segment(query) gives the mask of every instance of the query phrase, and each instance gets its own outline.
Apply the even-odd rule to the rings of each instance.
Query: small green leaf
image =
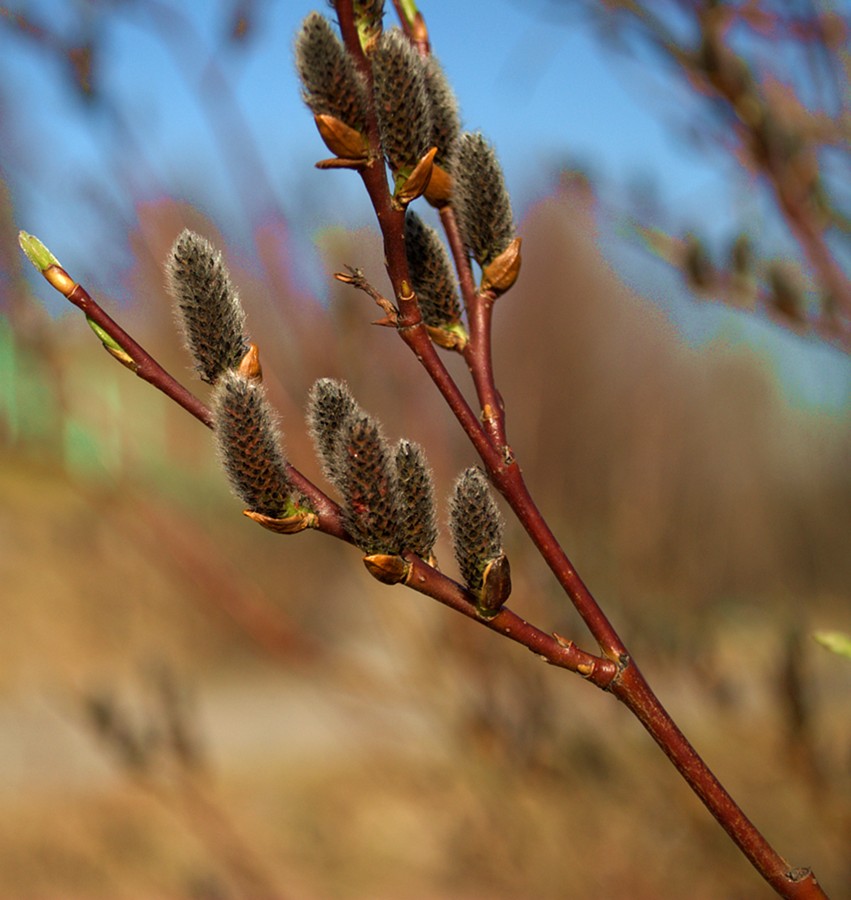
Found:
[[[126,353],[123,347],[92,319],[86,316],[86,322],[108,350]]]
[[[851,635],[836,631],[821,631],[813,633],[813,636],[817,642],[830,651],[838,655],[851,659]]]
[[[105,349],[124,366],[136,372],[138,367],[133,359],[120,344],[95,322],[87,316],[86,320],[92,330],[101,341]]]
[[[37,270],[42,273],[52,265],[60,265],[58,261],[48,249],[38,238],[23,231],[20,231],[18,236],[19,244],[27,257]]]

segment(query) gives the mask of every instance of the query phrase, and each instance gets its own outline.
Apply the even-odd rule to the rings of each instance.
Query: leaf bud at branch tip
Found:
[[[36,237],[24,231],[20,231],[18,237],[19,245],[29,260],[38,271],[44,273],[50,266],[60,266],[59,262],[56,258],[42,242]]]
[[[50,285],[64,296],[68,298],[78,285],[68,274],[55,257],[38,238],[21,230],[18,237],[19,245],[29,260],[39,272],[43,275]]]
[[[370,57],[382,32],[384,8],[384,0],[354,0],[353,7],[360,45],[365,55]]]

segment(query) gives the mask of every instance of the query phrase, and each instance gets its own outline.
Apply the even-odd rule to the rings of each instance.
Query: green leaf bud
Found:
[[[366,56],[371,54],[382,32],[384,9],[384,0],[354,0],[353,5],[354,16],[361,46]]]
[[[28,259],[39,272],[43,272],[51,266],[56,265],[60,265],[57,259],[43,243],[37,237],[20,230],[18,237],[19,244]]]

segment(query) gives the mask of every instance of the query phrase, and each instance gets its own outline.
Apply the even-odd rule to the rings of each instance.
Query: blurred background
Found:
[[[292,462],[321,484],[302,416],[308,387],[320,376],[342,377],[393,439],[404,435],[425,445],[442,496],[475,456],[408,352],[387,330],[370,327],[375,308],[330,277],[349,263],[383,286],[380,244],[356,176],[312,168],[327,153],[302,102],[291,59],[295,30],[316,3],[260,0],[33,0],[0,4],[0,693],[0,896],[20,898],[377,898],[752,897],[771,896],[642,730],[613,700],[420,596],[375,584],[352,549],[321,535],[274,536],[246,520],[218,470],[208,430],[105,355],[80,316],[31,269],[16,246],[19,228],[39,235],[67,268],[163,365],[203,397],[176,333],[160,267],[181,228],[194,228],[222,248],[244,301]],[[833,3],[432,2],[422,7],[432,44],[457,93],[466,129],[481,129],[500,153],[524,245],[523,276],[496,309],[496,366],[512,443],[544,514],[668,708],[749,816],[792,865],[812,865],[832,897],[851,897],[851,667],[812,640],[814,629],[851,630],[851,427],[848,292],[847,22]],[[509,522],[507,540],[516,612],[591,649],[585,630],[522,532]],[[749,116],[742,98],[755,82],[762,116]],[[444,570],[455,573],[445,537],[437,547]],[[447,362],[466,386],[464,364]]]

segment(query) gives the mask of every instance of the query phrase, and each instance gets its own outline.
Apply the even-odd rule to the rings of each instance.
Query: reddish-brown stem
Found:
[[[751,823],[677,727],[630,658],[624,644],[567,557],[528,492],[519,467],[507,451],[504,428],[504,413],[496,391],[491,355],[490,334],[492,298],[470,291],[469,262],[452,221],[447,233],[458,267],[467,308],[471,335],[471,349],[465,353],[485,415],[486,428],[477,420],[441,361],[422,324],[420,313],[410,286],[404,242],[404,212],[393,207],[383,169],[376,164],[382,156],[376,128],[370,127],[373,163],[360,171],[375,210],[384,241],[386,267],[400,306],[399,333],[428,372],[478,452],[496,487],[503,494],[594,636],[604,654],[620,672],[609,688],[637,717],[719,823],[769,884],[782,896],[790,898],[825,897],[811,872],[789,873],[789,867]],[[408,584],[468,615],[477,615],[474,603],[428,586],[442,587],[439,572],[427,577],[414,562]],[[336,1],[344,41],[368,78],[370,69],[359,47],[350,2]],[[509,610],[504,610],[489,623],[490,627],[508,619]],[[416,576],[424,579],[418,586]]]
[[[166,370],[100,306],[82,286],[74,281],[60,265],[51,265],[42,273],[48,282],[76,306],[116,344],[127,358],[119,357],[123,364],[141,378],[163,393],[205,425],[212,429],[214,424],[211,411],[202,401],[182,385]],[[287,463],[287,473],[293,486],[307,498],[319,518],[317,529],[341,539],[352,542],[344,526],[342,513],[338,505],[293,466]]]
[[[161,391],[209,427],[213,425],[212,415],[205,405],[166,371],[116,322],[96,303],[81,285],[75,283],[73,288],[65,295],[69,301],[79,308],[85,315],[113,339],[133,361],[132,369],[135,374]],[[66,277],[70,278],[61,267],[56,266]]]
[[[470,339],[464,350],[464,356],[471,374],[481,408],[482,421],[491,443],[506,462],[510,462],[512,455],[508,446],[505,428],[505,412],[502,399],[496,387],[492,363],[492,322],[493,304],[496,298],[489,292],[480,292],[475,297],[473,302],[468,308],[468,322]]]
[[[618,673],[618,668],[614,663],[583,651],[572,642],[556,638],[524,620],[509,609],[504,607],[489,619],[479,613],[473,595],[460,585],[412,554],[404,554],[411,569],[405,582],[408,587],[432,598],[499,633],[525,646],[551,664],[578,673],[600,688],[609,689]]]
[[[680,731],[638,670],[617,633],[587,588],[553,534],[531,497],[517,462],[503,460],[484,435],[477,419],[473,430],[467,430],[468,419],[459,416],[459,421],[476,447],[495,485],[504,496],[587,625],[606,656],[624,670],[610,689],[633,713],[662,749],[707,808],[760,874],[782,896],[788,898],[825,898],[812,873],[789,874],[789,865],[771,846],[745,815]],[[423,328],[400,332],[446,398],[455,394],[442,383],[446,369],[433,367],[434,348],[429,354],[421,341],[431,342]]]
[[[827,896],[810,869],[794,869],[779,855],[742,811],[691,745],[664,709],[635,664],[631,662],[622,672],[609,689],[638,719],[675,766],[696,794],[754,867],[779,896],[793,900],[827,900]]]
[[[510,458],[505,429],[505,416],[504,407],[493,377],[491,327],[492,310],[496,297],[490,292],[479,292],[475,285],[470,262],[451,205],[440,208],[440,217],[456,268],[459,285],[467,313],[470,340],[463,351],[479,400],[484,426],[493,446],[502,454],[504,459]]]
[[[469,309],[475,298],[477,291],[472,272],[471,264],[458,226],[456,214],[450,205],[445,205],[439,209],[440,219],[455,266],[460,290],[464,300],[465,308]]]

